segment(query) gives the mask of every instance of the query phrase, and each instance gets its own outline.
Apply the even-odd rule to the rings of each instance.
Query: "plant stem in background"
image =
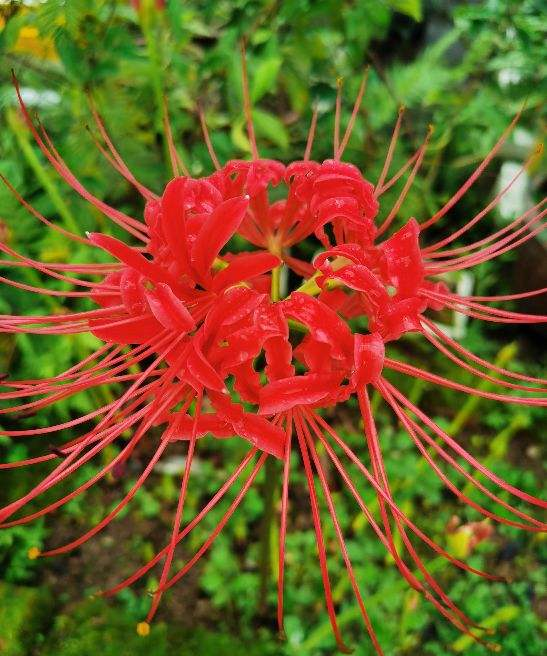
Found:
[[[166,133],[166,99],[164,91],[164,73],[161,62],[161,55],[158,46],[158,36],[155,21],[157,14],[155,3],[150,0],[146,0],[140,4],[139,17],[141,30],[145,40],[147,53],[150,65],[150,78],[154,99],[155,108],[154,129],[162,138],[163,152],[168,180],[173,176],[169,146],[169,139]]]
[[[260,542],[259,561],[260,581],[258,606],[260,614],[265,614],[267,607],[267,595],[270,578],[272,574],[272,542],[275,520],[275,492],[277,485],[278,468],[274,458],[268,458],[265,464],[265,476],[263,486],[263,495],[264,507],[260,530]],[[271,287],[271,298],[273,302],[280,301],[281,273],[281,265],[272,270]]]
[[[457,435],[462,430],[478,407],[481,402],[481,397],[475,396],[469,396],[464,404],[454,418],[447,431],[451,435]],[[510,343],[502,348],[498,353],[494,362],[496,366],[504,368],[510,362],[516,358],[518,350],[517,343]],[[488,391],[496,387],[491,381],[486,380],[478,385],[478,389],[484,391]],[[489,371],[490,376],[496,376],[496,371]]]
[[[62,221],[65,228],[70,231],[76,234],[80,234],[81,230],[76,220],[61,195],[54,182],[40,160],[30,143],[28,138],[27,129],[19,119],[13,110],[8,109],[6,113],[7,122],[16,138],[18,144],[25,159],[51,200]]]
[[[266,461],[264,469],[265,475],[263,486],[263,497],[264,507],[260,530],[260,540],[259,563],[260,581],[258,607],[260,614],[265,615],[267,608],[267,595],[270,579],[273,574],[272,569],[272,545],[273,529],[275,521],[275,491],[277,486],[278,470],[276,461],[270,457]]]

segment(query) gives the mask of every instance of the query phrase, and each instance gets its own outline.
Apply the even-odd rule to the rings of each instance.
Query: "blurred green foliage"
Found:
[[[406,105],[406,118],[394,165],[400,164],[416,149],[431,122],[436,127],[424,168],[399,215],[426,218],[458,188],[526,100],[517,138],[510,140],[491,168],[446,218],[457,226],[492,195],[502,161],[523,161],[540,139],[545,123],[546,26],[540,0],[489,0],[472,4],[416,0],[210,0],[168,1],[161,11],[153,0],[142,0],[139,11],[124,1],[48,0],[41,2],[0,2],[0,171],[41,213],[69,229],[110,231],[110,224],[62,183],[47,165],[19,116],[9,73],[14,68],[28,104],[37,112],[69,166],[92,192],[125,212],[142,215],[142,200],[98,153],[86,128],[94,130],[88,98],[91,94],[117,146],[136,177],[159,193],[170,176],[163,124],[163,105],[167,103],[179,154],[195,176],[213,170],[199,128],[196,105],[203,106],[219,160],[249,156],[242,109],[240,41],[245,38],[260,154],[286,161],[302,157],[312,108],[320,110],[314,159],[331,157],[336,79],[344,79],[343,121],[347,121],[366,65],[370,67],[366,99],[344,157],[373,180],[378,176],[399,105]],[[287,643],[278,643],[273,628],[275,582],[270,583],[270,618],[257,620],[257,527],[263,506],[259,490],[252,489],[194,578],[167,596],[161,620],[147,639],[137,639],[133,626],[145,613],[154,578],[110,603],[83,598],[107,582],[116,582],[151,555],[168,533],[178,490],[177,475],[160,470],[119,520],[120,529],[107,530],[73,557],[43,563],[26,559],[27,548],[80,534],[104,515],[134,480],[135,471],[75,499],[49,520],[0,532],[0,567],[7,584],[0,589],[0,652],[10,655],[173,654],[275,654],[312,656],[333,653],[334,644],[326,616],[303,478],[295,456],[293,528],[287,542],[286,617]],[[506,655],[537,656],[541,651],[541,579],[538,565],[544,541],[503,527],[470,553],[463,537],[446,531],[454,514],[464,523],[478,519],[475,513],[454,502],[382,405],[376,411],[388,469],[400,505],[436,540],[477,566],[512,575],[517,584],[493,584],[459,573],[425,552],[439,581],[469,615],[497,631]],[[485,651],[461,636],[406,586],[344,488],[335,485],[334,496],[355,568],[386,654],[432,656],[452,651],[478,656]],[[428,389],[405,380],[397,382],[446,426],[455,426],[482,459],[513,485],[535,492],[541,417],[538,412],[482,402],[472,407],[451,391]],[[65,338],[0,335],[0,368],[20,379],[54,375],[97,345],[90,335]],[[99,254],[68,242],[36,221],[3,186],[0,190],[0,230],[13,248],[44,262],[88,262]],[[239,443],[203,444],[185,511],[194,513],[223,480],[242,452]],[[372,655],[338,557],[333,529],[325,525],[341,628],[358,656]],[[87,412],[115,396],[119,390],[105,388],[61,400],[52,410],[17,422],[24,427],[56,423]],[[533,337],[472,324],[462,343],[482,357],[494,359],[505,339],[521,339],[521,353],[532,352]],[[0,313],[38,314],[60,310],[58,299],[2,286]],[[511,289],[512,255],[483,266],[475,281],[476,293],[502,293]],[[447,375],[471,380],[412,337],[399,355]],[[14,498],[38,480],[39,470],[4,474],[0,497]],[[0,438],[1,459],[17,460],[36,453],[37,444]],[[355,413],[331,418],[354,448],[364,453]],[[194,552],[219,518],[218,511],[205,519],[203,531],[189,536],[185,557]],[[539,164],[530,173],[530,196],[539,198],[546,174]],[[45,280],[20,268],[3,274],[23,283],[40,286]],[[540,366],[532,356],[514,360],[513,368],[537,376]],[[361,482],[358,488],[374,508],[375,494]],[[78,474],[78,484],[92,475],[99,463]],[[476,233],[491,232],[495,214]],[[47,280],[50,289],[66,289],[65,283]],[[384,214],[393,197],[386,194]],[[85,301],[70,304],[85,309]]]

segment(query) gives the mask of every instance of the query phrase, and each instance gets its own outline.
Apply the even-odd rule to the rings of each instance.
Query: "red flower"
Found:
[[[423,160],[428,139],[402,168],[386,182],[402,116],[398,120],[380,179],[374,187],[354,166],[340,162],[364,90],[362,86],[346,132],[340,141],[338,112],[333,159],[320,163],[309,160],[315,128],[315,114],[304,159],[288,165],[258,158],[247,88],[244,97],[253,159],[219,165],[204,124],[206,142],[217,170],[207,178],[174,177],[159,198],[134,178],[114,147],[97,115],[97,126],[107,147],[99,146],[116,170],[134,185],[145,199],[144,222],[114,209],[90,193],[70,171],[44,130],[35,126],[20,98],[21,110],[42,152],[65,181],[128,235],[128,243],[103,233],[76,236],[48,221],[6,184],[35,217],[72,240],[108,252],[114,261],[109,265],[44,263],[30,259],[1,242],[4,267],[28,266],[44,275],[70,283],[72,290],[59,292],[2,278],[2,282],[32,292],[94,301],[95,310],[33,317],[3,315],[0,319],[1,332],[63,335],[90,331],[105,343],[92,354],[52,379],[16,381],[5,377],[0,399],[11,403],[0,414],[35,412],[73,394],[105,384],[125,383],[127,387],[120,397],[86,415],[49,427],[1,432],[14,438],[44,435],[94,422],[94,427],[37,457],[0,465],[3,470],[52,461],[53,469],[36,487],[0,510],[2,527],[23,524],[60,507],[130,459],[151,427],[161,427],[153,456],[126,496],[94,527],[75,541],[40,554],[48,557],[72,550],[102,530],[130,501],[173,441],[188,440],[188,454],[170,541],[147,564],[106,594],[113,594],[141,577],[164,558],[162,570],[147,621],[153,618],[162,595],[202,557],[235,510],[270,454],[283,461],[278,619],[282,630],[285,539],[289,498],[290,452],[296,440],[307,479],[328,614],[339,646],[344,649],[334,610],[316,488],[317,475],[355,596],[376,652],[382,653],[355,577],[317,445],[324,451],[408,583],[425,596],[448,621],[481,643],[474,623],[450,599],[422,562],[412,540],[416,538],[460,569],[494,579],[453,556],[421,531],[395,502],[368,396],[371,386],[380,393],[436,475],[457,498],[491,520],[533,532],[545,530],[545,524],[512,505],[481,482],[484,477],[510,496],[545,509],[547,504],[509,484],[485,467],[383,376],[386,369],[458,391],[508,403],[545,407],[546,381],[506,370],[476,356],[443,332],[431,318],[431,313],[446,308],[488,321],[510,323],[543,322],[546,317],[519,314],[492,307],[491,303],[539,294],[546,290],[501,297],[463,297],[451,291],[439,275],[474,266],[518,246],[544,228],[545,200],[501,230],[467,246],[444,248],[473,227],[499,201],[504,191],[464,226],[433,245],[423,246],[424,231],[440,220],[470,187],[497,152],[515,121],[461,189],[431,218],[421,222],[412,219],[386,239],[383,235],[392,223]],[[180,526],[196,443],[205,436],[250,441],[250,451],[221,488],[189,524]],[[389,345],[409,332],[417,332],[468,373],[496,384],[502,390],[494,392],[453,381],[394,358]],[[254,468],[218,525],[190,561],[174,575],[170,575],[176,545],[198,524],[254,459]],[[344,402],[353,395],[358,399],[371,466],[367,467],[317,410]],[[98,473],[65,496],[29,514],[16,515],[32,502],[65,480],[130,429],[132,437]],[[377,522],[354,484],[340,453],[356,466],[376,493],[381,517]],[[382,224],[376,225],[380,196],[408,170],[408,177],[400,196]],[[502,516],[471,499],[451,480],[455,472],[507,512]],[[310,263],[292,257],[290,248],[314,233],[325,249]],[[280,299],[279,270],[286,265],[307,281]],[[236,235],[250,243],[246,253],[230,253],[230,240]],[[351,332],[349,318],[367,319],[368,333]],[[270,202],[269,192],[284,187],[286,199]],[[462,461],[482,475],[474,478]]]

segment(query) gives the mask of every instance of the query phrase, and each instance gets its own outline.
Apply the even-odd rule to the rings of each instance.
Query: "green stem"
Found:
[[[274,574],[272,570],[273,530],[275,518],[275,492],[277,485],[278,470],[276,461],[273,457],[269,457],[266,461],[264,470],[265,474],[263,485],[263,495],[264,507],[260,530],[260,542],[259,563],[260,579],[258,608],[261,615],[266,614],[267,604],[267,594],[270,580]]]
[[[456,435],[460,432],[477,410],[479,405],[483,401],[483,397],[470,395],[464,404],[454,418],[447,431],[449,435]],[[510,343],[501,349],[496,356],[494,363],[497,367],[504,367],[517,356],[518,346],[514,343]],[[478,389],[482,391],[489,391],[495,388],[495,384],[490,381],[484,380],[478,385]],[[496,377],[496,371],[492,370],[488,372],[490,376]]]
[[[319,271],[316,271],[313,275],[302,283],[296,290],[296,291],[313,296],[317,296],[321,293],[322,289],[317,283],[317,279],[323,274]],[[342,268],[350,263],[348,259],[342,256],[340,256],[335,258],[331,264],[333,270],[335,271]],[[326,289],[333,289],[341,285],[340,281],[334,280],[329,280],[324,287]]]
[[[166,102],[164,88],[164,71],[162,65],[162,59],[158,44],[159,31],[155,19],[159,16],[154,3],[150,0],[143,0],[139,14],[141,30],[145,40],[147,54],[150,65],[150,78],[155,106],[155,112],[154,127],[157,133],[162,136],[163,152],[168,178],[172,177],[173,173],[168,141],[168,135],[165,128],[165,121],[169,120],[166,114]]]
[[[61,218],[64,226],[67,230],[76,234],[80,234],[80,228],[76,220],[61,195],[54,182],[38,157],[29,140],[27,131],[13,110],[8,110],[6,116],[8,124],[16,138],[19,148],[28,164],[33,171],[43,188],[47,193]]]
[[[271,298],[273,302],[279,301],[281,297],[281,265],[272,270],[271,281]]]
[[[483,397],[469,395],[467,400],[456,415],[446,430],[447,434],[454,436],[458,435],[478,409],[480,403],[484,400]],[[510,361],[516,357],[518,351],[518,347],[516,343],[510,343],[502,348],[497,354],[494,362],[497,367],[505,367]],[[496,387],[493,382],[484,379],[477,387],[482,391],[489,391]],[[423,458],[418,465],[418,469],[424,469],[427,465],[427,461]],[[435,457],[437,452],[432,446],[427,449],[430,456]],[[438,445],[443,446],[443,440],[438,436],[435,440]],[[491,370],[487,373],[493,377],[498,375],[495,370]]]
[[[266,614],[268,585],[274,574],[272,564],[274,558],[273,549],[273,537],[275,525],[275,507],[278,470],[277,463],[274,458],[270,456],[265,463],[265,474],[263,488],[264,509],[260,529],[260,546],[259,559],[260,581],[258,606],[260,614]],[[273,302],[279,301],[281,294],[281,265],[272,270],[271,279],[271,298]]]

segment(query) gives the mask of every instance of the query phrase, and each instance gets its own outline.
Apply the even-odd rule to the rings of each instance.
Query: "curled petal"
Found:
[[[95,336],[104,341],[127,345],[128,344],[140,344],[149,340],[153,335],[161,333],[164,330],[162,325],[153,317],[149,316],[142,317],[120,318],[112,320],[112,325],[106,325],[105,321],[100,319],[91,320],[89,323],[90,330]]]
[[[114,257],[128,266],[133,268],[147,278],[156,282],[169,282],[171,278],[168,273],[159,266],[147,259],[135,249],[129,246],[112,236],[99,233],[91,233],[87,236],[91,242],[108,252]]]
[[[353,350],[352,335],[346,323],[326,305],[317,299],[300,292],[293,292],[289,298],[282,302],[282,307],[285,315],[302,323],[308,327],[314,339],[327,344],[331,347],[332,357],[339,359],[346,359]]]
[[[152,312],[156,318],[165,328],[181,333],[186,333],[190,331],[195,327],[195,323],[191,315],[184,304],[174,293],[168,285],[159,283],[154,290],[146,290],[145,292],[148,303]]]
[[[260,401],[259,413],[263,415],[276,414],[298,406],[305,406],[312,405],[328,397],[337,391],[342,377],[337,374],[308,374],[274,381],[261,388],[259,397]]]
[[[354,339],[354,370],[351,377],[352,384],[356,387],[367,384],[377,382],[382,372],[385,354],[385,346],[382,338],[378,333],[366,334],[368,335],[355,334]]]
[[[205,220],[193,245],[191,256],[192,263],[197,273],[204,278],[208,277],[211,266],[223,247],[235,233],[242,221],[249,203],[248,197],[241,198],[231,198],[218,205]]]
[[[172,254],[175,259],[181,259],[187,265],[188,261],[187,240],[184,210],[184,198],[188,180],[186,177],[179,177],[170,181],[166,187],[161,200],[161,226],[163,234]]]
[[[234,325],[254,311],[267,298],[265,294],[260,294],[253,290],[243,287],[233,287],[228,289],[216,300],[215,304],[205,319],[204,328],[204,333],[207,338],[217,333],[220,327],[224,327]]]
[[[170,418],[172,425],[172,430],[164,433],[170,440],[190,440],[195,430],[196,437],[202,437],[209,433],[218,438],[224,438],[233,436],[234,432],[232,428],[226,420],[214,413],[203,414],[196,418],[185,413],[173,413]]]
[[[219,415],[229,422],[238,435],[248,440],[256,447],[280,459],[284,457],[286,437],[285,431],[273,424],[265,418],[253,413],[245,412],[242,406],[232,402],[227,395],[213,393],[209,393],[212,402]]]
[[[274,255],[264,252],[256,252],[258,253],[245,254],[234,258],[227,267],[218,273],[213,279],[212,290],[218,292],[225,288],[235,284],[239,282],[249,280],[255,277],[270,271],[281,263],[280,259]]]
[[[264,343],[264,349],[266,361],[265,373],[269,381],[271,381],[294,376],[295,371],[294,367],[291,363],[292,357],[292,347],[288,339],[283,336],[277,336],[269,339]]]
[[[384,256],[383,268],[387,279],[397,290],[397,295],[403,297],[411,296],[416,294],[424,278],[424,267],[418,239],[420,232],[418,223],[412,218],[397,232],[380,245],[380,250]]]
[[[397,339],[407,332],[421,331],[421,315],[428,303],[419,297],[415,297],[392,302],[385,312],[377,316],[373,323],[373,328],[381,333],[384,340],[389,341]]]
[[[125,268],[122,273],[119,282],[119,286],[124,306],[129,314],[134,315],[142,315],[148,311],[148,306],[145,293],[145,289],[143,285],[143,275],[133,268]]]
[[[224,382],[217,372],[212,366],[206,358],[203,353],[197,339],[194,339],[192,343],[186,363],[189,372],[198,383],[208,390],[215,390],[221,392],[225,390]]]

